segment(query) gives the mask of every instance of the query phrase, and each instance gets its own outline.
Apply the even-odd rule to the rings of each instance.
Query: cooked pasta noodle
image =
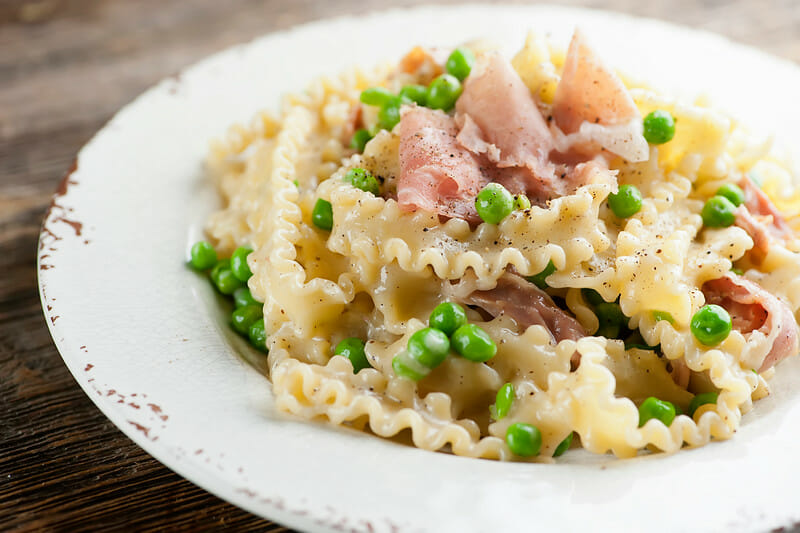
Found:
[[[651,88],[627,86],[584,48],[579,33],[566,53],[533,34],[511,63],[481,48],[452,115],[403,100],[397,126],[380,126],[384,109],[359,102],[360,94],[373,86],[396,93],[409,84],[427,85],[448,69],[440,52],[416,48],[397,65],[316,81],[306,92],[286,97],[279,115],[259,114],[249,126],[235,126],[211,148],[207,165],[226,207],[209,217],[207,232],[219,252],[229,253],[240,246],[251,246],[249,289],[264,306],[270,380],[277,407],[304,419],[323,419],[390,438],[407,430],[414,446],[474,457],[519,459],[507,436],[515,423],[535,426],[542,438],[537,460],[547,460],[573,431],[586,451],[629,458],[644,450],[673,451],[731,437],[754,401],[768,394],[773,364],[797,351],[795,314],[800,308],[800,260],[794,234],[779,226],[799,227],[800,195],[792,174],[765,142],[754,139],[738,123],[702,103],[677,102]],[[456,302],[496,346],[496,355],[481,363],[453,352],[419,380],[397,372],[395,358],[408,353],[412,335],[425,328],[432,310],[445,301]],[[539,136],[552,143],[551,150],[512,163],[505,132],[491,131],[491,117],[481,119],[479,86],[507,66],[534,105],[524,104],[544,118]],[[409,158],[414,143],[437,128],[454,128],[449,149],[422,157],[480,161],[481,184],[457,183],[449,199],[464,195],[468,201],[457,205],[435,198],[426,206],[422,189],[414,190]],[[597,110],[597,117],[568,132],[564,94],[580,82],[584,67],[633,105],[630,116],[618,118],[619,108]],[[482,221],[474,197],[488,181],[500,182],[514,194],[527,193],[534,205],[517,206],[497,224]],[[707,202],[729,183],[739,184],[749,196],[736,212],[737,222],[716,227],[704,218]],[[693,326],[702,307],[717,302],[732,320],[732,330],[720,341],[704,344]],[[643,148],[641,118],[657,110],[675,118],[674,138]],[[639,191],[642,204],[632,216],[620,217],[608,200],[623,184]],[[340,340],[363,339],[368,367],[356,373],[349,359],[333,352]],[[644,402],[651,396],[679,410],[673,420],[643,416]],[[358,187],[347,177],[356,168],[379,178],[380,194]],[[513,401],[506,417],[493,412],[499,388],[513,384]],[[314,224],[319,199],[330,202],[331,231]],[[361,152],[348,144],[359,126],[372,136]],[[718,400],[690,412],[693,398],[704,392],[718,392]],[[549,197],[532,191],[552,172]],[[538,289],[532,280],[550,265],[555,269]],[[749,176],[762,184],[762,190],[748,190]],[[424,180],[435,179],[439,170],[425,168]],[[415,127],[408,122],[421,117],[430,122]],[[602,313],[614,311],[621,317],[616,323]]]

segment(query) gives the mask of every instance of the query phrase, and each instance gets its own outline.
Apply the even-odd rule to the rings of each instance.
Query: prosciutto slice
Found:
[[[762,263],[769,251],[771,241],[776,240],[780,242],[785,242],[794,238],[793,231],[781,214],[766,194],[748,177],[744,176],[739,184],[745,194],[745,203],[737,208],[736,213],[735,224],[743,229],[750,235],[754,242],[754,246],[750,252],[752,260],[757,264]]]
[[[485,53],[479,57],[464,84],[463,92],[456,104],[457,121],[462,128],[457,138],[466,147],[476,153],[485,153],[491,161],[501,168],[516,167],[527,167],[538,177],[543,178],[554,174],[547,158],[552,148],[552,137],[545,120],[526,86],[507,59],[496,53]]]
[[[771,217],[771,224],[769,230],[773,236],[783,239],[792,237],[793,233],[791,228],[778,210],[769,198],[746,174],[739,183],[745,193],[745,207],[754,215],[764,217]]]
[[[458,129],[453,118],[440,111],[414,106],[403,108],[400,122],[398,126],[400,172],[397,189],[397,199],[401,209],[407,211],[421,209],[449,217],[456,217],[472,221],[478,220],[473,200],[478,192],[490,180],[482,173],[479,160],[474,154],[459,144],[456,138]]]
[[[579,186],[601,182],[616,185],[616,179],[601,151],[601,146],[616,150],[617,141],[630,145],[635,136],[628,122],[636,122],[641,142],[641,120],[637,110],[621,81],[595,58],[580,34],[575,34],[555,104],[558,119],[568,136],[556,127],[550,128],[532,95],[509,61],[494,52],[481,53],[463,85],[463,91],[456,103],[454,119],[442,112],[414,106],[404,108],[398,128],[400,168],[397,197],[401,209],[408,211],[423,209],[444,216],[466,219],[472,224],[481,222],[474,207],[474,198],[483,186],[490,181],[501,183],[514,194],[526,194],[533,204],[544,205],[550,199],[573,193]],[[409,55],[409,62],[420,60],[420,51]],[[586,138],[584,130],[595,133]],[[634,155],[628,154],[630,160],[639,160]],[[558,142],[553,136],[553,132],[560,136]],[[627,154],[623,148],[616,153]]]
[[[798,345],[797,326],[791,309],[776,297],[755,283],[733,273],[729,273],[725,276],[704,283],[702,289],[707,303],[719,305],[727,310],[731,317],[733,328],[745,334],[758,330],[772,340],[772,347],[765,357],[758,371],[763,372],[781,360],[797,352]]]
[[[474,291],[462,300],[465,304],[478,306],[491,315],[496,317],[501,314],[506,314],[515,320],[520,327],[526,328],[532,325],[542,325],[549,331],[555,343],[565,339],[576,340],[586,336],[586,332],[578,322],[555,304],[548,294],[518,275],[507,272],[500,277],[495,288],[485,291]]]
[[[464,90],[456,105],[456,121],[460,128],[457,138],[462,145],[478,156],[483,162],[484,173],[516,194],[525,193],[535,204],[544,205],[547,200],[571,193],[580,186],[598,180],[598,173],[605,165],[605,172],[602,181],[614,182],[614,176],[608,172],[607,166],[600,162],[585,163],[589,157],[583,155],[558,165],[550,158],[554,148],[554,139],[539,108],[526,86],[508,61],[496,53],[488,53],[479,57],[464,85]]]
[[[769,222],[762,217],[754,216],[745,205],[740,205],[735,212],[735,224],[741,228],[752,238],[754,243],[753,247],[749,252],[751,260],[756,264],[762,264],[770,248],[770,241]]]
[[[576,29],[569,46],[561,79],[556,89],[553,104],[553,115],[556,124],[564,134],[556,138],[558,151],[576,150],[583,153],[597,152],[597,145],[632,162],[646,161],[649,156],[648,146],[642,134],[643,130],[641,116],[627,89],[615,72],[602,63],[588,44],[583,34]]]

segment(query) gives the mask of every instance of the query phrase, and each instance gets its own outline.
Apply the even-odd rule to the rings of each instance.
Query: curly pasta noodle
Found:
[[[515,210],[498,224],[478,223],[424,209],[408,210],[396,196],[403,171],[397,131],[380,130],[377,110],[358,101],[362,90],[379,85],[396,91],[405,84],[425,81],[443,70],[434,53],[415,48],[397,67],[389,66],[315,81],[306,92],[287,96],[278,115],[262,112],[247,126],[235,126],[211,148],[207,165],[226,207],[209,217],[207,233],[222,254],[249,245],[250,291],[264,306],[270,380],[277,407],[303,419],[323,419],[388,438],[406,433],[417,448],[499,460],[518,459],[505,438],[512,425],[534,424],[542,440],[536,460],[550,461],[560,444],[574,432],[585,451],[628,458],[645,450],[671,452],[731,437],[754,401],[768,394],[771,368],[757,372],[786,331],[761,325],[745,330],[735,327],[725,339],[709,347],[698,342],[690,324],[710,297],[707,282],[726,278],[732,268],[741,269],[746,283],[756,283],[795,314],[800,308],[800,266],[795,239],[770,237],[763,255],[753,254],[760,242],[744,224],[709,229],[701,216],[705,203],[722,185],[755,176],[791,228],[799,226],[800,194],[790,173],[767,143],[754,141],[740,125],[700,101],[690,104],[673,101],[650,88],[627,87],[641,117],[657,109],[669,112],[678,124],[672,141],[652,146],[644,162],[606,157],[614,182],[635,186],[642,194],[641,208],[629,218],[616,218],[607,201],[618,183],[587,183],[538,205]],[[481,328],[497,346],[496,355],[483,363],[451,354],[418,382],[398,373],[394,363],[437,305],[450,300],[462,302],[469,322]],[[498,291],[508,276],[534,276],[552,265],[554,271],[546,280],[546,301],[570,318],[582,334],[561,339],[546,321],[527,323],[512,312],[493,313],[481,302]],[[567,55],[533,34],[511,63],[545,116],[552,112]],[[672,403],[679,411],[674,420],[640,419],[640,405],[650,396]],[[333,352],[340,340],[362,338],[368,367],[356,373],[350,360]],[[608,335],[599,305],[614,305],[625,318],[620,328],[638,341]],[[361,190],[345,177],[357,167],[380,177],[384,195]],[[506,417],[493,415],[497,392],[506,383],[513,384],[513,403]],[[349,141],[358,125],[374,134],[361,153],[350,148]],[[329,232],[314,222],[319,201],[329,202],[333,223]],[[689,413],[693,398],[703,392],[716,392],[718,400]],[[761,213],[760,223],[775,221]]]

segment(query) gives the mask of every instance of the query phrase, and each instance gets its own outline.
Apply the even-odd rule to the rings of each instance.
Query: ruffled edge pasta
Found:
[[[319,195],[333,203],[334,226],[327,244],[330,249],[342,255],[353,256],[366,263],[388,264],[394,261],[405,271],[418,272],[430,267],[439,278],[447,280],[459,279],[471,268],[484,287],[493,284],[511,265],[522,275],[533,275],[543,270],[551,260],[559,270],[592,258],[593,254],[608,247],[611,243],[599,227],[585,221],[596,221],[600,205],[611,191],[610,184],[593,184],[582,187],[573,194],[552,200],[546,208],[535,207],[513,213],[497,225],[482,223],[473,231],[466,221],[454,218],[441,223],[435,214],[419,210],[412,213],[403,212],[395,200],[381,198],[359,190],[342,181],[343,173],[360,162],[357,156],[319,187]]]

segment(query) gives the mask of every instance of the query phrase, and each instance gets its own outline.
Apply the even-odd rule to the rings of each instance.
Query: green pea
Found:
[[[445,302],[438,305],[432,312],[429,318],[429,323],[430,327],[435,328],[443,332],[450,337],[458,328],[467,323],[467,316],[463,307],[453,302]]]
[[[525,423],[515,423],[508,427],[506,434],[506,442],[508,446],[515,455],[522,457],[530,457],[538,454],[541,447],[542,440],[540,431],[535,426]]]
[[[731,267],[730,271],[737,275],[741,276],[745,273],[744,272],[741,268],[734,267]]]
[[[619,306],[615,303],[611,303],[603,302],[595,306],[594,310],[599,322],[599,326],[595,336],[602,336],[611,339],[618,338],[622,330],[627,324],[627,318],[622,312]]]
[[[312,211],[312,223],[319,228],[324,230],[331,231],[333,224],[333,219],[332,206],[330,202],[321,198],[317,200]]]
[[[221,271],[224,269],[230,269],[230,261],[229,257],[224,259],[220,259],[212,269],[209,275],[210,279],[216,284],[216,279]]]
[[[378,180],[366,169],[359,167],[355,167],[350,169],[349,169],[343,178],[344,181],[363,191],[372,193],[375,197],[380,194],[380,190]]]
[[[506,383],[497,391],[495,404],[491,408],[491,414],[495,420],[499,420],[505,417],[509,413],[515,398],[515,393],[513,385],[510,383]]]
[[[233,273],[229,266],[219,268],[216,272],[213,272],[211,277],[212,281],[220,293],[227,295],[231,295],[239,288],[243,286],[243,283]]]
[[[393,357],[392,364],[393,371],[397,376],[415,381],[419,381],[429,374],[431,369],[423,365],[410,357],[408,351],[404,351]]]
[[[566,438],[561,441],[554,451],[553,457],[558,457],[562,455],[570,448],[573,438],[573,432],[571,432]]]
[[[252,346],[263,352],[268,353],[268,350],[266,345],[267,337],[264,320],[263,318],[262,318],[252,323],[247,334]]]
[[[665,320],[674,325],[674,319],[669,312],[655,310],[651,312],[653,318],[656,322],[660,321]]]
[[[620,218],[627,218],[635,214],[641,210],[642,204],[642,196],[638,188],[633,185],[627,184],[619,186],[617,194],[610,194],[608,198],[608,203],[610,208],[615,215]]]
[[[369,140],[371,140],[372,136],[368,130],[363,128],[355,131],[351,139],[349,146],[354,150],[360,153],[363,153],[365,146]]]
[[[495,356],[497,351],[496,345],[486,332],[478,326],[474,324],[465,324],[457,329],[452,335],[451,340],[454,350],[460,355],[466,359],[476,362],[486,362]]]
[[[660,400],[654,397],[648,397],[639,407],[639,427],[644,426],[647,421],[651,419],[656,419],[662,422],[665,426],[669,427],[673,421],[676,415],[675,406],[670,402]]]
[[[190,254],[190,266],[194,269],[200,271],[208,270],[216,265],[217,261],[217,253],[211,244],[206,241],[199,241],[192,246]]]
[[[236,307],[242,307],[248,305],[262,305],[252,295],[250,291],[247,287],[240,287],[234,291],[233,295],[234,303]]]
[[[457,78],[450,74],[442,74],[433,80],[428,87],[427,98],[427,106],[433,109],[440,109],[444,111],[448,111],[453,108],[462,91],[461,84]]]
[[[713,392],[704,392],[694,397],[690,403],[689,401],[689,416],[694,416],[694,413],[701,405],[705,405],[709,403],[716,405],[717,401],[719,398],[719,393]]]
[[[263,317],[263,309],[261,305],[249,305],[235,309],[231,316],[231,323],[234,330],[243,335],[248,335],[250,327],[258,320]]]
[[[448,73],[456,77],[459,81],[463,81],[468,76],[475,61],[474,53],[470,49],[458,47],[453,51],[448,58],[445,66]]]
[[[498,183],[493,182],[488,184],[478,193],[475,203],[478,214],[483,221],[492,224],[498,224],[514,210],[514,199],[510,192],[504,187]]]
[[[247,263],[247,256],[254,251],[250,247],[238,247],[231,256],[231,270],[238,279],[243,282],[247,282],[252,275],[252,273]]]
[[[595,306],[606,302],[601,295],[594,289],[585,288],[581,289],[581,293],[584,300],[588,305]]]
[[[530,208],[532,204],[527,196],[523,194],[515,195],[514,207],[518,210],[526,210]]]
[[[378,113],[377,118],[379,126],[384,129],[390,131],[399,123],[401,118],[400,113],[400,108],[402,101],[398,98],[381,107]]]
[[[528,281],[535,284],[539,289],[544,290],[549,287],[545,279],[556,271],[554,263],[550,260],[544,270],[535,275],[526,277]]]
[[[702,209],[701,214],[702,219],[705,226],[715,228],[724,227],[728,227],[734,224],[735,220],[735,214],[736,206],[727,198],[723,196],[714,196],[707,201]]]
[[[352,364],[354,375],[363,369],[371,367],[365,353],[365,342],[358,338],[352,337],[340,341],[336,346],[334,351],[335,355],[341,355],[349,359]]]
[[[669,142],[674,137],[675,131],[675,121],[673,117],[669,112],[662,110],[655,110],[647,115],[644,119],[643,124],[643,134],[648,143],[657,145]]]
[[[399,93],[399,97],[404,97],[411,101],[416,103],[421,106],[426,106],[427,100],[428,88],[422,85],[413,84],[404,86]]]
[[[396,97],[395,95],[388,90],[382,87],[371,87],[361,92],[360,97],[360,101],[365,104],[373,106],[384,106]]]
[[[714,304],[704,306],[693,315],[690,324],[690,329],[697,340],[702,344],[708,346],[713,346],[725,340],[731,331],[732,327],[732,322],[729,313],[723,308]]]
[[[731,183],[726,183],[719,187],[715,194],[726,198],[737,207],[743,204],[745,200],[745,194],[741,188],[735,184]]]
[[[440,365],[446,358],[450,350],[450,340],[444,332],[434,328],[429,327],[419,330],[410,336],[407,346],[407,350],[409,357],[427,368],[432,369]]]

